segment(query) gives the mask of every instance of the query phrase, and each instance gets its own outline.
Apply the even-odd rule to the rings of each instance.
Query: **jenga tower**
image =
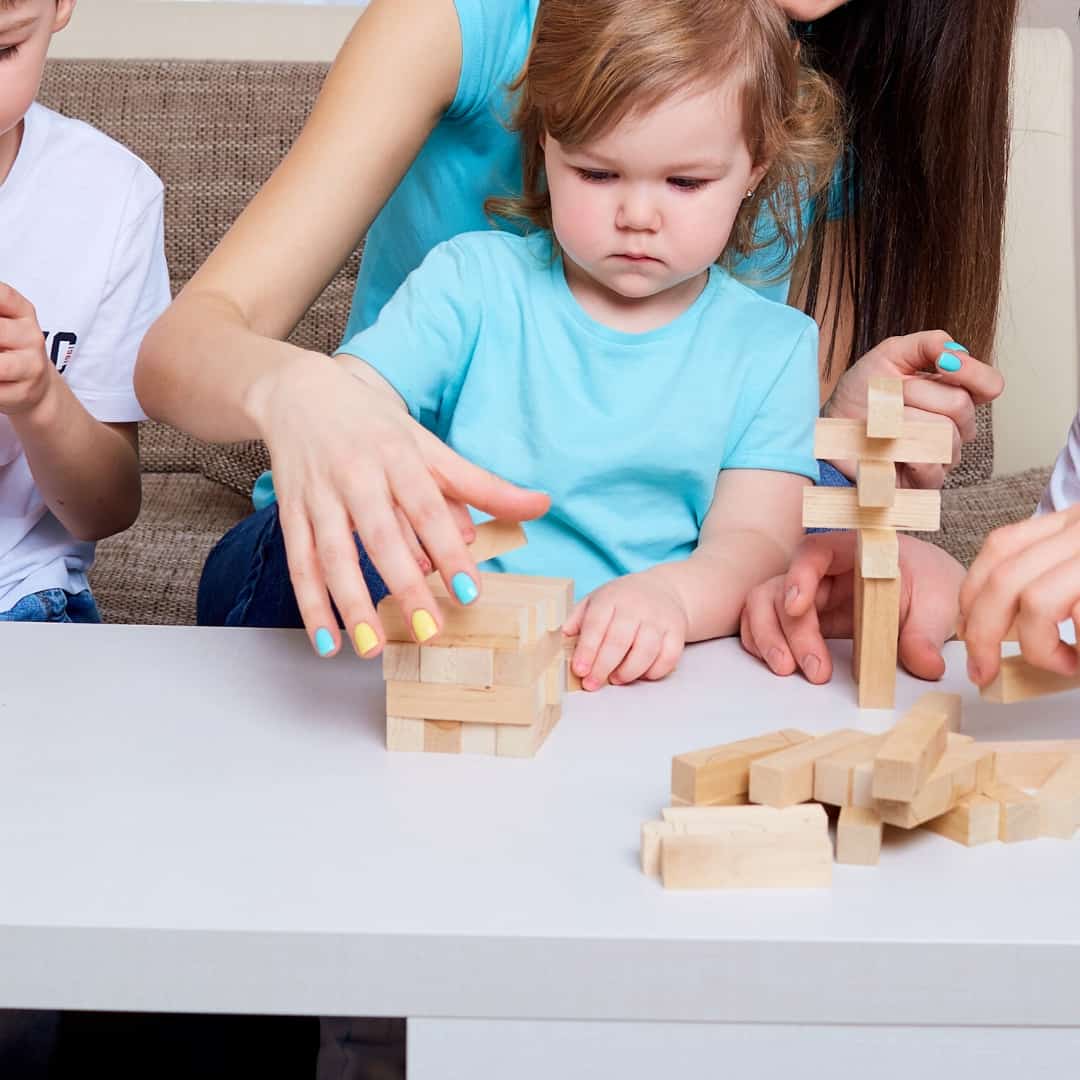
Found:
[[[387,748],[392,751],[482,754],[521,757],[533,757],[558,721],[567,684],[567,660],[561,628],[573,604],[574,588],[572,580],[503,574],[481,573],[481,597],[466,609],[455,604],[438,574],[428,578],[429,587],[443,609],[443,629],[433,642],[418,646],[395,601],[389,596],[377,607],[387,638],[383,659],[387,707]],[[485,526],[471,549],[478,562],[524,543],[524,534],[517,528],[518,541],[491,543],[493,532]]]
[[[894,706],[900,591],[897,530],[937,531],[940,527],[941,492],[934,490],[897,490],[895,462],[949,464],[952,459],[952,435],[948,420],[904,421],[902,379],[876,376],[870,380],[867,420],[821,419],[816,423],[815,454],[820,459],[858,461],[857,485],[854,489],[808,488],[804,491],[803,524],[806,528],[858,529],[858,551],[855,566],[855,588],[853,669],[858,685],[858,703],[862,708],[890,708]]]

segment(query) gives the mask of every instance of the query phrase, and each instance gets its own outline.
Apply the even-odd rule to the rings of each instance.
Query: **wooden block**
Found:
[[[678,797],[693,805],[710,805],[733,796],[748,793],[750,764],[755,759],[810,740],[811,736],[799,731],[790,729],[678,755],[672,759],[671,774],[671,789],[673,797]]]
[[[1080,673],[1073,676],[1063,676],[1034,667],[1020,656],[1002,658],[999,674],[981,693],[983,699],[994,703],[1007,704],[1080,688]]]
[[[384,681],[419,681],[420,675],[419,645],[387,641],[382,652],[382,672]]]
[[[1034,839],[1040,835],[1040,809],[1036,800],[1019,789],[1000,781],[992,781],[981,786],[981,793],[1000,804],[999,839],[1004,842],[1016,842]]]
[[[477,564],[510,552],[526,545],[528,540],[519,522],[491,520],[476,526],[476,536],[468,548],[470,555]]]
[[[389,715],[430,720],[445,720],[529,727],[538,721],[544,705],[545,685],[543,676],[532,687],[465,687],[423,683],[387,682],[387,711]]]
[[[574,583],[572,579],[501,573],[482,573],[481,578],[481,590],[483,595],[501,601],[535,602],[538,598],[543,606],[544,616],[540,629],[547,632],[561,629],[574,605]]]
[[[881,818],[874,810],[847,806],[841,810],[837,827],[836,858],[837,863],[856,865],[878,865],[882,842],[883,824]]]
[[[1009,740],[981,742],[980,745],[989,751],[1002,754],[1040,754],[1049,753],[1080,754],[1080,739],[1053,739],[1049,740]]]
[[[866,433],[866,426],[863,421],[851,419],[818,419],[815,428],[815,456],[824,460],[856,461],[864,459],[887,460],[893,462],[903,462],[951,464],[953,447],[951,424],[948,420],[904,421],[899,437],[890,439],[870,438]]]
[[[470,723],[461,724],[461,737],[460,752],[466,754],[475,754],[489,756],[495,756],[497,752],[497,737],[498,725]]]
[[[918,709],[922,714],[930,713],[941,716],[944,720],[946,731],[951,734],[960,733],[962,726],[962,700],[960,694],[932,691],[921,695],[913,707],[913,711]],[[949,739],[950,745],[959,742],[954,739]],[[969,742],[973,741],[969,736],[963,742]]]
[[[420,719],[397,717],[388,714],[386,724],[386,747],[388,751],[399,752],[422,752],[424,748],[424,720]]]
[[[465,608],[449,603],[441,604],[442,628],[436,641],[443,646],[452,645],[517,649],[533,644],[537,640],[536,623],[538,604],[528,608],[517,604],[502,604],[481,598],[471,607]],[[411,627],[391,595],[379,603],[377,610],[388,642],[412,643],[414,639]]]
[[[661,842],[664,837],[674,835],[677,831],[675,826],[663,821],[647,821],[642,824],[641,835],[641,864],[642,870],[647,876],[660,877],[660,868]]]
[[[727,888],[814,888],[830,886],[832,875],[832,852],[828,837],[826,816],[820,807],[809,808],[817,811],[816,819],[801,817],[793,826],[779,817],[764,821],[759,813],[741,823],[735,818],[729,823],[713,821],[706,825],[692,827],[688,832],[662,833],[660,843],[660,869],[664,888],[679,889]],[[744,815],[767,808],[747,807],[743,808],[692,808],[714,812],[723,810],[732,815]],[[783,816],[791,811],[773,811]]]
[[[1000,804],[982,794],[972,794],[959,800],[952,810],[925,823],[925,828],[966,846],[974,846],[998,840],[1000,829]]]
[[[889,507],[861,507],[858,502],[858,494],[855,488],[808,487],[803,491],[803,527],[810,528],[843,529],[886,528],[923,531],[937,531],[940,527],[940,491],[904,489],[897,491],[893,505]]]
[[[904,801],[911,801],[945,753],[947,731],[947,709],[917,704],[897,722],[888,734],[875,759],[872,791],[874,798]],[[955,702],[955,708],[949,711],[959,713],[960,695],[949,695]]]
[[[508,686],[524,686],[535,682],[549,667],[555,658],[562,655],[564,638],[560,630],[545,632],[536,643],[520,649],[493,649],[493,685]]]
[[[561,705],[567,687],[566,674],[566,664],[562,657],[558,655],[549,665],[544,675],[544,705]]]
[[[566,662],[566,667],[567,693],[583,692],[582,678],[574,673],[570,666],[570,661],[568,656]]]
[[[806,803],[784,808],[777,808],[752,804],[732,807],[722,806],[668,807],[662,809],[661,817],[664,822],[677,827],[681,831],[698,831],[720,829],[750,829],[769,832],[820,830],[821,822],[827,820],[822,808],[815,804]]]
[[[1040,789],[1064,763],[1069,755],[1058,752],[1020,752],[1000,750],[995,755],[995,778],[1022,789]]]
[[[899,626],[900,579],[865,579],[856,571],[855,580],[853,644],[853,674],[858,686],[858,703],[860,708],[892,708],[894,704]]]
[[[1080,823],[1080,756],[1072,755],[1065,758],[1059,766],[1039,788],[1035,796],[1039,807],[1040,819],[1039,836],[1071,839]]]
[[[812,740],[796,744],[773,754],[755,759],[750,765],[749,794],[752,802],[775,807],[785,807],[807,801],[813,797],[815,762],[840,748],[868,738],[867,733],[844,729]]]
[[[857,563],[864,579],[893,579],[900,577],[898,539],[896,531],[891,529],[859,529],[857,533]]]
[[[869,381],[866,432],[869,438],[897,439],[903,432],[904,418],[903,382],[901,378],[889,376],[872,376]]]
[[[449,685],[486,687],[494,684],[494,650],[490,648],[473,648],[460,646],[426,645],[419,648],[420,682]]]
[[[501,757],[529,758],[534,756],[544,744],[561,717],[561,705],[545,705],[537,721],[528,727],[499,725],[496,732],[496,754]]]
[[[948,812],[964,797],[982,790],[985,785],[993,782],[994,756],[978,743],[949,743],[945,753],[920,790],[911,801],[874,799],[874,806],[885,823],[908,829],[914,828]]]
[[[462,726],[461,722],[438,720],[424,720],[424,751],[428,753],[445,753],[460,754],[462,750]]]
[[[856,488],[859,507],[874,507],[878,508],[891,507],[894,503],[896,492],[896,465],[889,461],[863,459],[858,462]]]
[[[426,580],[431,592],[445,613],[448,609],[455,612],[481,612],[472,619],[482,626],[484,622],[483,612],[490,608],[520,608],[526,611],[526,640],[530,645],[538,641],[547,632],[553,606],[558,600],[561,588],[556,584],[554,593],[551,586],[544,584],[551,579],[533,578],[533,587],[515,585],[503,574],[489,571],[479,573],[480,598],[464,610],[438,573],[430,574]],[[430,644],[444,643],[447,632],[444,626],[443,634]]]
[[[814,769],[814,787],[813,798],[818,802],[842,807],[849,806],[871,809],[873,805],[872,791],[873,761],[878,750],[885,741],[886,735],[882,734],[852,744],[816,761]]]

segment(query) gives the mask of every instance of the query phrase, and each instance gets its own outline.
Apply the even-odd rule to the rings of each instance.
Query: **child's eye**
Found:
[[[696,191],[706,186],[710,182],[707,180],[684,177],[668,177],[668,183],[679,190],[690,191]]]
[[[0,62],[13,58],[19,51],[19,46],[7,46],[5,47],[0,47]]]
[[[585,181],[595,183],[601,183],[614,178],[615,174],[609,171],[592,169],[577,168],[578,175]]]

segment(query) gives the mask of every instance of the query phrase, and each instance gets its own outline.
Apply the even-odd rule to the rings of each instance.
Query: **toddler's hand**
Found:
[[[578,604],[563,627],[564,634],[579,638],[571,660],[571,670],[582,679],[583,688],[588,691],[598,690],[607,682],[616,685],[631,683],[641,678],[656,680],[663,678],[674,669],[684,648],[688,629],[688,620],[679,596],[660,579],[645,572],[616,579],[596,590]]]
[[[40,404],[48,389],[51,366],[46,354],[43,335],[33,305],[12,287],[0,282],[0,413],[14,415],[28,412]]]

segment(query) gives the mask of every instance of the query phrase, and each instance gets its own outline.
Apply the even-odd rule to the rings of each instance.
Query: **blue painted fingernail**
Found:
[[[957,372],[961,369],[962,363],[960,359],[951,353],[945,352],[940,355],[937,362],[937,366],[941,370],[949,373],[953,373]]]
[[[333,637],[329,630],[321,626],[316,632],[314,640],[316,650],[320,656],[324,657],[330,654],[334,649],[334,642]]]
[[[478,589],[472,578],[464,572],[459,572],[452,578],[452,586],[456,597],[461,604],[468,605],[474,602],[478,595]]]
[[[949,350],[961,352],[966,354],[970,352],[966,347],[959,343],[954,341],[947,341],[944,348]]]

